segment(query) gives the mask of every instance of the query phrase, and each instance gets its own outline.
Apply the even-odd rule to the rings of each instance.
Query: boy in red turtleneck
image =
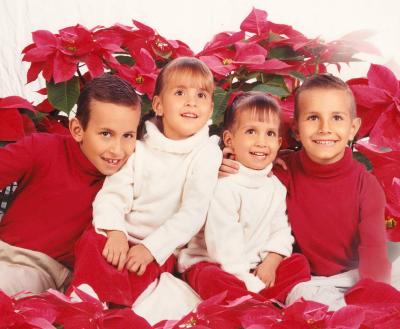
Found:
[[[349,141],[353,140],[360,126],[360,119],[356,117],[356,107],[353,94],[348,86],[341,80],[329,74],[320,74],[308,78],[297,91],[295,101],[295,113],[294,124],[296,135],[302,146],[302,150],[287,155],[284,159],[289,170],[278,170],[274,172],[287,187],[287,202],[288,216],[299,251],[304,254],[309,261],[313,276],[311,281],[302,283],[295,287],[289,295],[287,300],[288,304],[300,297],[325,303],[333,310],[345,305],[343,294],[360,279],[367,278],[384,282],[390,282],[390,264],[388,260],[384,222],[385,197],[382,189],[374,176],[367,172],[363,166],[352,158],[352,151],[347,145]],[[220,170],[232,172],[230,160],[224,160],[225,164]]]
[[[10,144],[0,150],[0,190],[16,180],[19,184],[9,208],[0,221],[0,289],[11,295],[24,289],[36,293],[50,288],[59,289],[63,287],[73,262],[73,250],[75,242],[92,222],[92,203],[106,176],[118,171],[135,149],[136,131],[140,116],[140,101],[133,88],[125,81],[115,76],[104,75],[87,83],[79,96],[76,117],[71,119],[69,125],[71,136],[65,136],[53,134],[34,134],[16,143]]]

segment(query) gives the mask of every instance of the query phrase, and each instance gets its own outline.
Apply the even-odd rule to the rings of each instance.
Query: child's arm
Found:
[[[168,258],[177,248],[186,244],[193,236],[199,232],[204,223],[209,205],[217,179],[218,169],[221,162],[222,155],[217,145],[210,143],[201,150],[194,160],[193,166],[189,169],[184,186],[180,205],[175,214],[142,241],[142,244],[151,252],[158,264],[163,264]]]
[[[2,189],[14,182],[19,181],[22,177],[26,176],[26,177],[30,176],[30,172],[34,169],[34,154],[36,147],[35,138],[29,136],[15,143],[12,143],[0,148],[0,189]],[[41,149],[40,152],[44,152]]]
[[[205,227],[205,239],[209,256],[216,262],[220,264],[223,270],[234,275],[245,283],[247,290],[254,292],[258,292],[265,288],[265,284],[257,277],[250,272],[250,263],[246,254],[246,250],[244,232],[244,228],[239,221],[239,210],[241,201],[239,196],[223,181],[219,181],[214,196],[210,206]]]
[[[119,231],[106,231],[107,236],[107,240],[103,250],[102,254],[107,261],[108,262],[113,265],[116,266],[119,271],[122,271],[125,265],[129,248],[128,242],[126,236],[123,232]]]
[[[377,281],[390,282],[391,269],[391,265],[388,260],[387,251],[387,241],[384,222],[385,203],[386,204],[384,192],[374,176],[367,174],[360,197],[360,215],[359,234],[360,240],[359,249],[359,270],[360,278],[369,278]]]
[[[265,283],[266,287],[270,287],[274,286],[275,282],[276,274],[277,267],[278,267],[283,258],[283,256],[279,254],[273,252],[269,252],[262,262],[257,267],[254,273],[258,278],[259,278]]]

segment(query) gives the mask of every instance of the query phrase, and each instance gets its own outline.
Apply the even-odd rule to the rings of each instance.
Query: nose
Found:
[[[110,151],[113,155],[118,156],[122,154],[123,153],[123,149],[121,141],[119,139],[115,139],[112,143],[110,149]]]
[[[319,129],[319,133],[330,133],[330,129],[329,120],[323,119],[320,120]]]
[[[266,145],[266,138],[264,134],[258,134],[257,137],[256,142],[256,146],[261,147],[265,147]]]
[[[185,100],[185,105],[188,106],[195,106],[196,104],[196,96],[194,94],[190,93],[188,93]]]

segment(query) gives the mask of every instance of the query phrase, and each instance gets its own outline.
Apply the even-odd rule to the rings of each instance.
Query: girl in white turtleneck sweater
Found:
[[[284,302],[287,294],[294,285],[311,277],[307,260],[300,254],[291,255],[294,240],[286,216],[286,189],[274,175],[268,175],[281,144],[279,133],[280,121],[280,109],[276,102],[265,94],[252,92],[239,94],[225,113],[223,140],[225,146],[230,148],[240,166],[239,173],[219,179],[208,213],[204,230],[191,240],[187,248],[181,251],[178,261],[178,270],[183,273],[183,277],[202,298],[206,299],[218,293],[227,292],[226,301],[250,294],[259,299],[274,298]]]
[[[212,74],[206,65],[196,58],[180,57],[167,64],[158,76],[152,105],[155,117],[145,122],[146,133],[141,141],[137,142],[135,152],[120,171],[106,179],[93,204],[93,229],[86,232],[76,247],[76,261],[73,285],[89,284],[103,302],[128,306],[163,272],[173,272],[176,259],[177,250],[186,244],[203,226],[216,182],[222,154],[217,144],[210,139],[207,122],[211,116],[213,108],[212,94],[214,86]]]

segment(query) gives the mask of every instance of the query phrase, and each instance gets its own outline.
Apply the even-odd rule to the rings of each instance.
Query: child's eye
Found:
[[[100,132],[100,135],[104,137],[110,137],[111,135],[111,133],[107,131],[104,131]]]
[[[250,134],[251,135],[256,133],[255,129],[247,129],[245,132],[245,134]]]
[[[198,95],[199,99],[200,98],[206,99],[207,98],[207,94],[203,92],[199,92]]]
[[[275,137],[277,135],[275,131],[268,131],[267,134],[267,136],[271,137]]]
[[[183,91],[184,90],[176,90],[175,93],[175,95],[180,96],[182,96],[184,94]]]
[[[343,120],[343,117],[340,115],[334,115],[333,118],[335,121],[339,121]]]
[[[311,121],[315,121],[318,120],[318,116],[316,115],[311,115],[307,117],[307,120]]]
[[[131,133],[127,133],[122,136],[127,139],[131,139],[135,137],[135,134]]]

